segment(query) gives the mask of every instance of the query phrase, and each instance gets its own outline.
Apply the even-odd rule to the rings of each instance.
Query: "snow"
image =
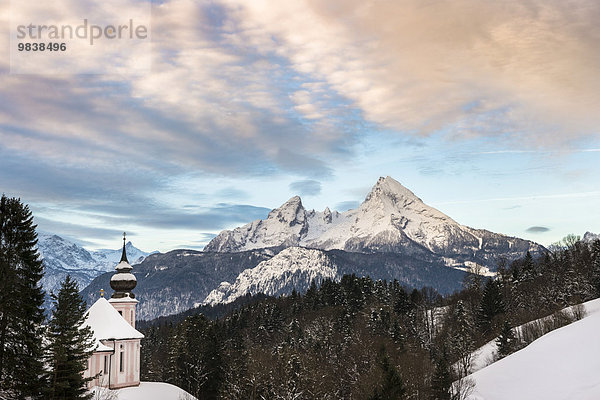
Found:
[[[505,243],[511,240],[519,240],[490,232],[471,228],[461,225],[448,216],[434,208],[427,205],[413,193],[389,176],[380,178],[360,207],[342,213],[332,212],[327,208],[322,212],[305,210],[299,197],[293,197],[280,207],[271,211],[266,220],[258,220],[235,229],[222,231],[205,247],[205,251],[236,252],[269,247],[284,247],[299,246],[327,250],[337,249],[349,251],[392,251],[396,248],[413,245],[422,246],[436,254],[451,257],[457,254],[474,254],[478,252],[487,253],[494,250],[489,248],[488,244]],[[522,241],[521,251],[517,250],[515,257],[522,256],[527,249],[534,252],[539,250],[539,245],[532,242]],[[457,265],[463,261],[455,261]]]
[[[105,272],[112,271],[122,255],[122,249],[89,251],[73,242],[51,233],[45,232],[38,232],[38,249],[44,261],[45,273],[42,279],[42,285],[46,293],[57,292],[66,275],[69,274],[78,282],[80,290],[84,288],[96,277]],[[127,255],[133,264],[142,262],[149,253],[141,251],[128,242],[126,246]]]
[[[95,352],[111,352],[111,354],[114,350],[113,348],[105,345],[101,343],[98,339],[94,337],[94,344],[92,349],[89,349]]]
[[[111,281],[136,281],[136,276],[131,273],[127,272],[127,273],[120,272],[122,273],[118,273],[114,274],[111,278]]]
[[[128,292],[126,297],[116,298],[111,298],[109,302],[110,304],[117,303],[130,303],[134,302],[135,303],[139,303],[139,301],[137,299],[129,297],[129,293]]]
[[[94,303],[86,313],[87,318],[83,326],[90,326],[94,334],[94,337],[96,341],[105,340],[135,339],[144,337],[144,335],[131,326],[105,298],[101,297]]]
[[[122,255],[122,247],[117,249],[102,249],[91,252],[92,256],[100,263],[105,267],[103,267],[106,271],[110,271],[115,264],[119,263]],[[133,265],[141,263],[148,255],[158,253],[157,251],[149,252],[145,252],[133,246],[129,240],[125,245],[127,257],[131,264]]]
[[[498,274],[492,271],[487,267],[476,263],[471,261],[466,261],[462,264],[466,265],[464,267],[459,265],[448,265],[455,269],[464,271],[465,272],[476,273],[479,275],[487,277],[494,277]]]
[[[105,398],[113,400],[195,400],[197,399],[178,387],[167,383],[157,382],[141,382],[139,386],[126,388],[115,390],[108,390],[104,388],[96,387],[93,390],[99,394],[92,399],[100,398],[99,399]],[[114,394],[114,397],[110,396]]]
[[[468,400],[507,400],[530,399],[559,400],[595,400],[600,399],[600,343],[597,336],[600,331],[600,298],[583,304],[588,314],[585,318],[551,332],[541,337],[523,349],[470,375],[477,385]]]
[[[497,346],[496,342],[497,338],[496,337],[473,352],[473,357],[470,372],[473,373],[482,369],[494,362],[497,355]],[[513,328],[517,337],[521,337],[523,330],[527,325],[539,323],[552,318],[552,314],[545,317],[534,320]],[[595,312],[596,307],[600,307],[598,300],[594,300],[583,304],[586,313]],[[574,315],[574,308],[577,306],[572,306],[562,309],[561,311],[566,313],[573,317]]]
[[[431,250],[443,245],[447,234],[447,230],[460,230],[461,226],[446,215],[435,209],[426,205],[413,193],[391,177],[379,178],[379,180],[365,200],[357,209],[348,211],[342,214],[344,221],[329,230],[311,245],[315,247],[321,247],[325,243],[327,248],[344,249],[349,236],[364,238],[367,242],[377,240],[378,235],[384,233],[391,234],[393,240],[402,241],[402,233],[410,239],[423,244]],[[352,231],[352,235],[347,234]]]
[[[253,268],[242,271],[238,276],[233,284],[224,281],[206,297],[202,304],[229,303],[244,295],[262,293],[274,296],[291,293],[293,289],[304,290],[314,279],[318,285],[325,279],[338,279],[339,275],[336,267],[325,253],[320,250],[295,247],[289,247],[268,260],[263,261]]]
[[[114,269],[118,271],[123,270],[132,270],[132,266],[127,262],[125,261],[120,261],[115,267]]]

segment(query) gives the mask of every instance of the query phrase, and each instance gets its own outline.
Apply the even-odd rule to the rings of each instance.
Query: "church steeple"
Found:
[[[111,298],[123,298],[128,297],[133,299],[136,296],[131,291],[137,286],[137,281],[135,277],[131,272],[132,268],[128,261],[126,253],[126,235],[124,232],[123,237],[123,247],[121,260],[115,268],[116,272],[111,278],[110,284],[114,292]]]
[[[123,261],[128,263],[128,260],[126,254],[126,232],[124,232],[123,235],[123,243],[122,256],[120,262],[124,262]]]

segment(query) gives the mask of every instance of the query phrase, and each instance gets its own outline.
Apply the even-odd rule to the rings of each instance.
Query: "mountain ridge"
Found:
[[[44,265],[45,273],[41,281],[43,288],[48,295],[52,292],[58,292],[61,283],[68,274],[78,282],[80,289],[84,288],[97,276],[108,271],[112,271],[120,259],[123,249],[102,249],[94,251],[89,251],[73,242],[53,233],[41,232],[38,235],[38,249]],[[136,248],[131,242],[126,242],[126,250],[131,264],[136,264],[142,262],[150,254]]]
[[[269,247],[285,248],[295,246],[327,250],[337,249],[352,252],[377,253],[384,252],[407,252],[412,254],[433,253],[447,258],[449,266],[463,264],[466,260],[495,271],[498,257],[513,259],[521,256],[527,252],[538,253],[544,249],[537,243],[496,233],[483,229],[477,229],[462,225],[440,211],[427,205],[411,191],[389,176],[380,178],[358,208],[341,213],[327,209],[322,212],[304,210],[300,196],[294,196],[279,207],[272,210],[265,220],[257,220],[231,230],[223,230],[205,246],[204,251],[236,252]]]

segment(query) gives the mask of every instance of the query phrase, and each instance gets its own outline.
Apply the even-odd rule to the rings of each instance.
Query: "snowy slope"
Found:
[[[475,389],[468,400],[506,400],[533,399],[556,400],[595,400],[600,399],[600,343],[597,336],[600,330],[600,298],[584,304],[588,315],[581,320],[546,334],[523,349],[469,376],[476,382]]]
[[[473,357],[470,372],[473,373],[482,369],[496,361],[498,348],[496,342],[497,338],[496,337],[473,352]],[[513,329],[517,338],[523,338],[523,329],[529,325],[544,325],[544,322],[553,318],[553,315],[549,315],[526,323],[522,325],[518,326]],[[577,319],[575,313],[575,306],[571,306],[560,310],[575,320]],[[595,301],[591,301],[583,304],[585,311],[594,310],[595,305]]]
[[[415,194],[390,177],[380,178],[362,204],[356,209],[342,213],[332,212],[327,208],[324,212],[306,211],[299,197],[294,197],[270,213],[266,220],[258,220],[230,231],[223,231],[205,247],[205,251],[234,252],[267,247],[282,247],[299,246],[329,250],[338,249],[354,252],[401,252],[407,254],[418,254],[424,251],[447,257],[448,266],[464,267],[466,262],[476,263],[494,269],[499,255],[511,259],[521,257],[528,250],[535,253],[541,250],[541,246],[529,241],[471,228],[461,225],[446,215],[422,202]]]
[[[104,388],[95,387],[93,400],[97,399],[100,400],[195,400],[197,399],[185,391],[171,384],[160,382],[141,382],[138,387],[133,387],[116,390],[108,390]]]
[[[220,303],[229,303],[244,295],[261,293],[273,296],[284,294],[289,294],[295,289],[302,293],[314,280],[318,286],[325,279],[335,279],[339,278],[336,267],[325,253],[319,250],[296,247],[291,247],[282,251],[272,258],[259,263],[256,267],[242,271],[233,284],[222,282],[217,289],[211,291],[202,304],[214,305]]]

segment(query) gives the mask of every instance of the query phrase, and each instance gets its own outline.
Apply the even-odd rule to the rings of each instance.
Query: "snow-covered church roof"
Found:
[[[144,338],[144,335],[131,326],[105,298],[101,297],[91,306],[87,312],[87,318],[83,326],[89,326],[93,332],[95,340],[108,340],[139,339]],[[97,351],[103,351],[100,347]]]

